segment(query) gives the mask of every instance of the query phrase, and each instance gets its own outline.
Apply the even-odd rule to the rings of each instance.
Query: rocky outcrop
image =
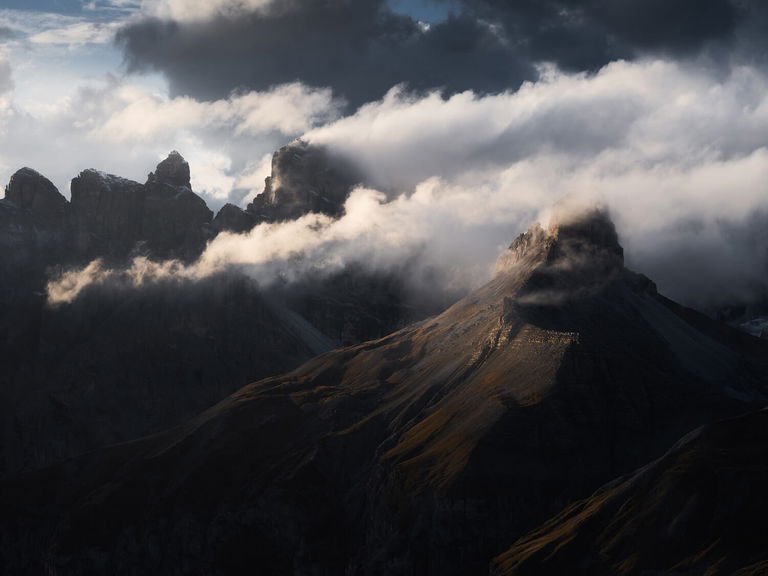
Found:
[[[550,232],[555,239],[549,261],[559,260],[561,264],[567,265],[569,260],[577,260],[573,265],[598,265],[607,269],[619,269],[624,265],[623,249],[619,242],[615,226],[610,217],[606,208],[600,207],[591,207],[578,209],[555,206],[550,224]]]
[[[768,569],[768,553],[763,532],[759,529],[768,515],[768,500],[764,495],[768,479],[768,411],[762,410],[731,420],[716,423],[689,434],[663,457],[632,474],[606,485],[592,496],[574,504],[516,543],[506,552],[494,559],[494,576],[553,575],[568,574],[581,575],[667,574],[750,575],[765,574]]]
[[[0,484],[0,563],[17,572],[41,567],[58,573],[203,572],[235,575],[250,570],[284,574],[487,574],[490,559],[531,528],[607,482],[661,455],[677,438],[698,425],[764,405],[768,380],[767,343],[724,327],[657,294],[650,282],[618,265],[616,243],[602,212],[578,221],[543,232],[531,229],[516,261],[489,282],[438,316],[375,341],[323,354],[293,372],[251,384],[184,425],[147,439],[88,455]]]
[[[182,157],[180,153],[174,150],[169,155],[166,159],[159,163],[154,172],[149,174],[147,182],[147,187],[159,189],[166,185],[172,189],[183,188],[187,188],[191,189],[191,183],[190,168],[188,162]]]
[[[32,169],[23,168],[14,175],[6,189],[5,200],[19,211],[36,229],[37,244],[57,248],[48,261],[75,264],[101,258],[118,263],[137,253],[161,259],[176,258],[189,261],[199,256],[208,241],[220,231],[244,233],[258,223],[294,219],[312,211],[338,217],[350,191],[359,180],[357,172],[344,160],[336,157],[324,148],[297,141],[275,152],[272,164],[272,175],[267,179],[264,192],[256,197],[245,211],[228,203],[219,212],[215,220],[205,201],[192,191],[189,163],[175,150],[152,171],[144,184],[92,169],[84,170],[71,182],[71,203],[67,202],[50,181]]]
[[[75,253],[85,261],[99,257],[114,259],[124,258],[130,254],[141,237],[145,192],[144,187],[139,183],[91,169],[82,172],[71,181],[71,211]]]
[[[67,201],[48,179],[31,169],[23,168],[14,174],[5,190],[4,230],[16,229],[29,225],[33,226],[35,238],[29,249],[42,251],[44,263],[78,264],[100,257],[117,263],[139,252],[157,258],[179,258],[189,260],[197,257],[213,234],[211,223],[213,215],[204,201],[191,190],[189,165],[175,150],[150,174],[147,182],[143,184],[92,169],[85,170],[71,181],[71,203]]]
[[[214,221],[214,228],[217,232],[225,230],[240,233],[247,231],[260,222],[276,222],[296,219],[309,213],[318,213],[336,217],[343,214],[345,201],[352,189],[362,181],[361,175],[348,160],[334,154],[323,146],[314,145],[302,140],[297,140],[273,153],[271,175],[266,178],[263,192],[256,196],[244,211],[230,204],[224,206]]]
[[[141,237],[150,253],[159,258],[179,258],[183,260],[193,260],[202,253],[208,240],[212,239],[212,230],[210,226],[213,217],[204,200],[189,189],[183,187],[172,190],[166,185],[157,194],[154,188],[148,186],[143,211]]]
[[[0,263],[0,266],[17,265],[23,261],[27,267],[41,267],[63,258],[67,248],[67,232],[68,204],[66,200],[49,180],[37,172],[29,168],[22,168],[13,175],[5,190],[3,215],[0,219],[0,235],[6,236],[5,244],[11,235],[16,239],[12,243],[16,247],[6,252],[3,258],[9,262]],[[6,283],[11,280],[6,277]],[[21,229],[26,232],[20,234]]]
[[[150,174],[146,185],[94,170],[86,170],[72,181],[72,215],[75,249],[80,258],[87,260],[98,257],[120,260],[137,251],[147,253],[157,258],[173,258],[192,259],[200,254],[211,235],[210,224],[213,215],[203,200],[189,188],[189,166],[177,152],[172,152],[167,159],[159,164],[155,173]]]
[[[34,260],[37,253],[37,247],[34,228],[30,215],[17,207],[17,205],[6,200],[0,200],[0,252],[1,256],[0,265],[5,269],[10,270],[26,263],[30,263]],[[1,279],[7,282],[13,280],[13,275],[3,274]]]
[[[189,165],[178,152],[172,151],[167,158],[158,165],[154,173],[151,172],[145,185],[146,195],[143,209],[141,238],[146,242],[146,247],[152,254],[162,258],[180,258],[186,260],[192,260],[202,252],[206,243],[212,236],[211,223],[213,215],[204,201],[191,190]]]
[[[547,263],[562,270],[569,269],[589,270],[591,277],[603,277],[612,271],[620,271],[624,264],[623,249],[619,242],[615,227],[606,208],[596,207],[577,209],[555,206],[547,230],[537,223],[514,240],[506,251],[497,259],[496,274],[501,273],[515,265],[533,251],[545,250]]]
[[[497,260],[496,273],[501,274],[516,267],[533,253],[544,253],[544,263],[533,271],[517,297],[523,303],[542,305],[561,305],[569,301],[598,293],[611,283],[622,277],[627,282],[631,277],[636,287],[656,293],[655,284],[642,275],[631,273],[624,268],[623,249],[619,242],[615,227],[606,209],[596,208],[575,211],[556,206],[549,225],[546,230],[536,223],[525,233],[520,235]]]
[[[347,161],[334,155],[324,147],[298,140],[278,150],[273,156],[271,176],[266,179],[264,191],[248,205],[247,210],[258,221],[281,221],[294,219],[311,212],[337,216],[342,215],[344,203],[350,192],[361,180],[359,172]]]
[[[66,214],[67,202],[52,182],[34,170],[27,168],[22,168],[13,175],[5,191],[5,200],[12,203],[20,209],[29,213],[35,226],[43,230],[48,231],[61,228]]]
[[[247,232],[255,225],[256,221],[253,215],[249,212],[243,210],[232,204],[226,203],[219,211],[213,221],[212,226],[216,233],[225,231],[240,234]]]

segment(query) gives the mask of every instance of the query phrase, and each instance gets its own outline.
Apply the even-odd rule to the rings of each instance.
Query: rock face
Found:
[[[187,188],[191,190],[191,182],[190,169],[189,165],[179,152],[173,150],[168,157],[157,166],[155,172],[148,175],[147,187],[160,187],[164,185],[168,185],[172,188]]]
[[[35,227],[30,214],[22,210],[8,200],[0,200],[0,320],[0,365],[7,368],[9,360],[25,347],[25,342],[17,338],[13,330],[2,330],[4,326],[24,326],[28,320],[27,314],[34,311],[34,307],[27,306],[31,295],[39,286],[42,280],[42,265]],[[0,389],[5,379],[0,375]]]
[[[19,208],[15,204],[5,199],[0,201],[0,253],[4,257],[0,260],[0,264],[3,273],[0,277],[0,286],[5,285],[12,286],[14,278],[13,270],[32,267],[38,253],[34,225],[29,214]]]
[[[142,222],[142,235],[150,252],[164,258],[175,257],[188,260],[195,259],[202,251],[206,243],[212,236],[210,226],[213,217],[204,200],[192,192],[190,185],[190,172],[189,165],[178,152],[174,151],[158,165],[156,171],[150,174],[145,185],[146,193]]]
[[[360,175],[348,162],[331,154],[327,149],[299,140],[275,152],[272,161],[272,174],[266,180],[264,191],[253,200],[246,210],[258,221],[276,221],[291,220],[311,212],[337,216],[342,215],[344,202],[354,186],[360,182]]]
[[[227,203],[219,211],[213,221],[212,226],[217,233],[225,231],[240,234],[244,233],[252,229],[256,222],[252,214],[241,209],[233,204]]]
[[[73,225],[75,250],[79,257],[86,261],[99,257],[118,259],[127,257],[135,247],[137,241],[141,238],[143,209],[145,200],[145,190],[139,183],[94,170],[85,170],[71,181],[71,209]]]
[[[678,438],[697,425],[764,405],[768,375],[766,343],[717,324],[658,295],[651,281],[624,268],[610,221],[600,212],[561,222],[550,230],[534,228],[513,244],[494,279],[440,315],[379,340],[323,354],[293,372],[251,384],[183,426],[149,438],[91,454],[0,484],[0,563],[13,573],[45,569],[60,574],[153,572],[239,574],[247,569],[276,574],[486,574],[491,559],[536,525],[607,482],[662,454]]]
[[[67,202],[50,181],[32,169],[24,168],[15,173],[6,189],[3,221],[0,233],[11,234],[11,230],[26,226],[33,226],[35,239],[32,243],[46,264],[79,264],[98,257],[119,263],[135,253],[143,253],[156,258],[179,258],[189,260],[198,256],[212,235],[211,223],[213,215],[203,200],[191,190],[189,164],[176,152],[172,152],[167,159],[161,162],[144,185],[116,176],[91,169],[82,172],[71,181],[71,203]]]
[[[142,227],[142,235],[150,252],[162,258],[178,258],[191,261],[201,254],[207,242],[212,236],[210,226],[213,216],[203,199],[188,189],[183,188],[171,192],[167,187],[159,194],[153,193],[153,188],[148,188],[143,214]]]
[[[66,250],[68,226],[68,203],[51,182],[39,173],[29,168],[22,168],[14,174],[5,190],[5,206],[4,213],[0,220],[0,236],[6,236],[6,241],[15,236],[15,241],[11,242],[15,247],[5,246],[9,251],[4,253],[5,265],[22,266],[28,269],[39,267],[62,257]],[[6,283],[14,281],[12,276],[6,279]]]
[[[136,250],[143,250],[158,258],[173,258],[192,259],[200,254],[211,235],[209,228],[213,215],[203,200],[189,188],[189,166],[177,152],[172,152],[170,156],[158,165],[156,173],[150,174],[146,185],[92,170],[86,170],[72,181],[72,210],[74,222],[76,248],[81,257],[87,259],[98,257],[123,259]]]
[[[576,503],[513,545],[511,549],[495,559],[493,574],[500,576],[562,574],[607,575],[640,574],[765,574],[768,569],[768,553],[763,532],[759,529],[768,514],[768,501],[764,496],[768,480],[768,411],[763,410],[705,427],[688,435],[663,457],[633,474],[610,483],[589,498]]]
[[[49,180],[37,172],[29,168],[22,168],[13,175],[5,191],[5,200],[10,202],[20,209],[29,213],[35,225],[43,230],[52,230],[61,227],[66,214],[67,204],[66,200]]]

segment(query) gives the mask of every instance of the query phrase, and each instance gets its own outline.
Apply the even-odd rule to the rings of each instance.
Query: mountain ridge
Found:
[[[659,296],[651,282],[621,266],[608,217],[603,213],[547,235],[532,228],[521,253],[490,282],[437,316],[377,340],[326,353],[287,374],[253,383],[180,427],[140,441],[88,455],[2,483],[0,532],[7,543],[0,552],[6,566],[30,567],[42,556],[60,573],[98,573],[110,565],[127,571],[129,565],[171,574],[193,569],[235,574],[250,565],[282,574],[297,570],[311,573],[466,574],[487,572],[489,562],[511,542],[579,497],[586,497],[604,483],[662,454],[675,440],[697,425],[762,406],[766,398],[766,359],[764,342],[725,330]],[[154,534],[166,534],[161,554],[150,545]],[[573,298],[550,298],[551,291],[568,288]],[[8,527],[22,521],[19,546]]]
[[[79,280],[82,268],[120,270],[137,261],[177,258],[187,263],[197,258],[209,240],[222,231],[246,232],[257,223],[242,209],[228,205],[214,218],[202,199],[191,190],[190,165],[175,150],[141,183],[93,169],[84,170],[72,180],[72,199],[68,202],[48,179],[32,169],[17,170],[0,201],[0,378],[0,475],[34,468],[104,446],[153,433],[191,417],[251,381],[291,369],[321,351],[374,338],[441,308],[442,301],[415,301],[400,275],[352,266],[330,274],[309,275],[288,285],[261,286],[235,269],[194,281],[173,277],[138,288],[116,282],[88,285],[73,302],[52,306],[46,298],[49,280],[66,276]],[[332,171],[316,161],[311,164],[327,182]],[[297,176],[298,181],[312,181],[310,173]],[[292,211],[312,208],[293,202]],[[275,177],[291,180],[278,170]]]

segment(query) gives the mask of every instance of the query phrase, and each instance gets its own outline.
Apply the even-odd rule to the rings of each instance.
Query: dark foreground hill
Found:
[[[494,575],[512,575],[582,574],[589,575],[670,574],[691,574],[756,576],[768,574],[768,549],[764,527],[768,511],[768,411],[763,410],[702,428],[688,435],[663,457],[633,474],[608,485],[589,498],[573,505],[534,532],[518,541],[511,549],[496,559]]]
[[[626,269],[614,226],[601,210],[560,216],[547,231],[536,226],[516,240],[500,260],[496,277],[437,317],[375,341],[327,353],[288,374],[254,383],[183,425],[156,436],[88,454],[53,467],[8,479],[0,485],[0,563],[8,573],[103,574],[486,574],[491,560],[519,537],[578,498],[584,498],[606,482],[660,456],[673,442],[698,425],[765,405],[768,374],[766,343],[722,326],[659,295],[651,281]]]

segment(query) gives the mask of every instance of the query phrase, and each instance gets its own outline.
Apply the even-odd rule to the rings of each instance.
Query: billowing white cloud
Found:
[[[226,201],[239,201],[262,190],[264,179],[269,173],[269,165],[263,157],[285,142],[318,125],[338,118],[340,105],[327,89],[312,89],[297,83],[274,87],[266,92],[236,94],[225,100],[200,102],[184,97],[174,98],[126,83],[114,77],[107,78],[79,88],[33,115],[18,104],[0,120],[0,136],[13,139],[14,145],[0,150],[0,179],[7,181],[15,170],[24,165],[30,165],[48,176],[66,194],[69,181],[80,170],[93,167],[141,181],[171,149],[179,149],[192,164],[192,186],[216,208]],[[0,60],[0,82],[4,68]],[[10,108],[10,94],[6,99]]]
[[[539,82],[524,84],[518,92],[480,97],[468,91],[445,100],[436,92],[421,99],[394,88],[382,101],[363,106],[356,114],[306,134],[308,140],[328,145],[355,158],[372,178],[372,183],[383,188],[408,188],[430,176],[457,177],[472,171],[486,171],[543,155],[559,156],[575,167],[604,162],[618,170],[630,166],[697,165],[721,158],[748,155],[768,142],[765,130],[768,125],[767,83],[765,74],[753,68],[738,68],[725,80],[671,62],[655,61],[635,63],[615,62],[594,75],[566,75],[549,70]]]
[[[701,202],[701,198],[717,197],[725,187],[739,200],[753,198],[752,208],[768,208],[764,193],[758,198],[768,178],[768,152],[760,149],[748,157],[690,169],[668,168],[654,173],[636,169],[606,177],[598,165],[573,171],[559,159],[545,156],[524,161],[465,186],[435,178],[421,182],[411,194],[403,194],[391,200],[379,191],[360,187],[348,199],[345,214],[338,221],[319,214],[280,224],[263,224],[245,235],[223,234],[216,238],[196,264],[137,262],[126,272],[122,270],[99,270],[98,282],[146,283],[176,277],[186,279],[202,278],[235,266],[262,283],[290,280],[309,272],[332,272],[354,263],[375,270],[400,270],[415,259],[418,265],[408,267],[414,287],[425,291],[425,282],[437,281],[429,289],[459,294],[490,279],[495,260],[511,239],[538,218],[547,224],[549,207],[565,195],[609,201],[631,264],[659,281],[663,290],[694,305],[754,297],[754,290],[765,290],[768,255],[768,235],[763,234],[763,243],[751,245],[744,239],[728,243],[729,226],[741,227],[750,214],[749,206],[718,207],[726,201]],[[55,281],[50,285],[51,302],[70,301],[85,285],[75,273],[63,283]],[[566,173],[570,175],[570,182],[561,180]]]
[[[299,134],[321,123],[325,123],[337,117],[340,106],[333,98],[330,90],[309,88],[299,83],[294,83],[275,87],[266,92],[252,92],[213,102],[199,102],[188,97],[169,98],[124,85],[116,86],[112,90],[100,92],[98,100],[91,103],[100,108],[98,116],[87,119],[91,126],[89,135],[106,142],[122,143],[131,142],[149,142],[180,130],[198,130],[208,127],[228,129],[236,136],[257,136],[274,132],[286,134]]]
[[[613,63],[594,75],[568,75],[549,70],[540,82],[525,85],[519,92],[484,96],[465,93],[446,99],[435,93],[418,98],[396,89],[381,101],[366,105],[355,114],[309,131],[304,137],[351,157],[369,177],[368,186],[352,194],[344,217],[337,221],[312,216],[293,223],[260,226],[246,236],[223,235],[213,241],[199,263],[183,272],[192,278],[229,266],[238,266],[263,282],[278,273],[286,278],[309,269],[335,269],[354,261],[378,268],[396,268],[413,259],[454,287],[468,287],[489,279],[497,253],[536,217],[544,218],[548,207],[564,195],[600,197],[612,208],[631,265],[657,280],[662,290],[691,304],[750,297],[768,291],[768,234],[762,231],[768,218],[768,77],[754,68],[740,68],[723,78],[666,61]]]
[[[332,272],[354,263],[378,270],[400,269],[416,255],[433,265],[439,265],[440,285],[433,288],[437,291],[463,291],[470,286],[472,277],[486,278],[489,274],[489,259],[484,257],[472,262],[472,256],[485,251],[489,239],[478,226],[477,215],[465,209],[475,200],[462,191],[446,189],[438,179],[420,184],[414,193],[389,202],[382,192],[365,188],[357,188],[346,201],[346,214],[337,220],[324,215],[311,214],[290,222],[260,225],[244,235],[224,233],[216,237],[198,261],[186,266],[178,262],[153,262],[143,258],[136,258],[127,269],[109,269],[97,260],[81,270],[68,271],[48,285],[48,295],[50,304],[70,303],[89,285],[136,286],[171,279],[197,279],[234,268],[240,269],[265,285],[277,280],[290,281],[310,272]],[[510,223],[506,221],[497,225],[491,236],[503,236]],[[414,285],[424,279],[412,278]]]
[[[306,137],[350,156],[371,176],[370,183],[394,196],[433,176],[440,176],[446,187],[473,199],[455,208],[466,211],[479,222],[518,221],[515,215],[527,207],[542,209],[565,194],[597,194],[606,199],[618,222],[631,264],[657,279],[663,290],[692,304],[750,297],[768,291],[768,234],[756,232],[768,221],[768,79],[763,71],[748,67],[735,68],[726,78],[669,61],[615,62],[594,75],[565,75],[549,69],[539,82],[526,84],[518,92],[480,97],[468,92],[445,99],[436,93],[417,98],[395,89],[382,101],[363,106],[356,114],[310,132]]]

